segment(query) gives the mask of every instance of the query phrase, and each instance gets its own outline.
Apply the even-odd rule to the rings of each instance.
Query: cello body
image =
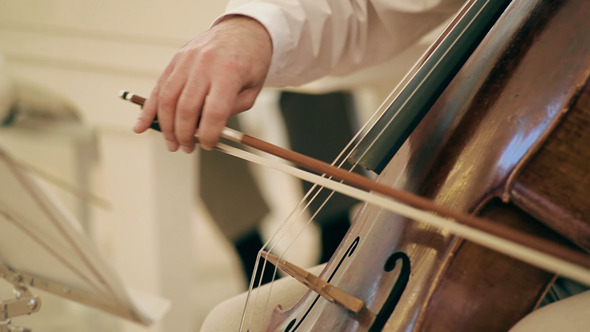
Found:
[[[582,125],[590,121],[590,33],[590,3],[585,0],[528,0],[512,2],[490,32],[476,49],[402,147],[379,175],[380,182],[433,199],[437,204],[470,213],[532,233],[590,251],[590,219],[587,171],[589,135]],[[371,315],[358,315],[327,301],[310,290],[295,306],[285,310],[277,307],[266,330],[275,331],[506,331],[525,315],[536,308],[555,279],[555,275],[462,239],[446,231],[365,204],[358,213],[346,237],[320,276],[325,280],[364,301]],[[557,183],[561,191],[554,193],[552,183]],[[565,195],[581,195],[568,199]]]

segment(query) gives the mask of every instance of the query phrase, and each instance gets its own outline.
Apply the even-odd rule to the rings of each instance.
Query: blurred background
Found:
[[[14,1],[0,1],[0,117],[4,124],[0,129],[0,147],[49,186],[52,195],[56,195],[78,219],[84,230],[126,285],[171,300],[171,309],[159,323],[147,328],[37,290],[32,290],[43,298],[43,307],[39,313],[17,319],[15,323],[39,331],[197,331],[209,310],[220,301],[247,290],[236,255],[203,211],[196,194],[195,157],[181,153],[169,153],[157,132],[135,135],[131,130],[140,108],[119,99],[119,91],[125,89],[147,97],[155,81],[175,51],[211,23],[224,9],[226,1],[180,0],[172,2],[163,0],[93,1],[86,0]],[[300,91],[317,92],[353,87],[362,121],[372,113],[424,47],[406,53],[387,71],[377,68],[346,78],[330,78],[302,87]],[[303,196],[296,180],[270,170],[252,167],[273,210],[264,221],[264,235],[270,235]],[[276,112],[277,90],[264,89],[252,112],[245,113],[243,122],[244,132],[287,147],[280,117]],[[287,258],[300,265],[309,266],[317,260],[317,235],[312,226],[295,245],[296,255]],[[11,119],[11,105],[19,104],[17,120]],[[0,279],[0,290],[10,292],[11,286]],[[93,196],[74,194],[70,187]]]

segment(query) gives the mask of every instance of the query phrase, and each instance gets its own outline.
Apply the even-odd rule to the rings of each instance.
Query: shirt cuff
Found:
[[[287,54],[295,48],[296,43],[289,33],[289,26],[282,9],[274,5],[266,3],[247,3],[228,9],[225,13],[213,21],[212,26],[220,22],[229,16],[236,15],[243,15],[255,19],[265,27],[270,36],[272,44],[272,54],[271,63],[265,84],[272,86],[280,86],[285,85],[279,71],[281,59],[285,59]]]

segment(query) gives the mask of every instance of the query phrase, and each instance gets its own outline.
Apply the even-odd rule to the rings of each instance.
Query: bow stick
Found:
[[[590,256],[551,241],[531,235],[485,219],[440,206],[430,200],[408,192],[389,187],[361,175],[344,170],[305,155],[280,147],[229,128],[224,128],[222,137],[281,158],[313,171],[344,181],[345,184],[257,156],[242,150],[219,143],[217,148],[222,151],[250,161],[272,167],[306,180],[401,214],[409,218],[422,221],[441,228],[446,228],[455,234],[479,244],[541,268],[572,278],[590,286]],[[141,106],[145,103],[145,98],[122,90],[120,97]],[[157,119],[152,123],[151,128],[160,131]],[[379,195],[366,191],[373,191]]]

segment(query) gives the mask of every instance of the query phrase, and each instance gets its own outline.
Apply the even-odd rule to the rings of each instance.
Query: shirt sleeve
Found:
[[[299,85],[327,75],[340,75],[349,73],[358,69],[379,63],[394,56],[415,42],[423,35],[457,12],[464,0],[231,0],[226,11],[216,22],[230,15],[244,15],[256,19],[269,31],[273,44],[273,53],[271,65],[266,81],[266,85],[280,87],[290,85]]]

